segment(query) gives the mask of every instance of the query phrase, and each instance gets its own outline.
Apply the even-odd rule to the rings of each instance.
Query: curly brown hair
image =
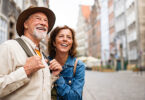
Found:
[[[76,57],[77,52],[76,47],[77,47],[77,43],[75,37],[75,31],[71,28],[66,25],[61,27],[59,26],[57,26],[50,34],[50,36],[48,42],[48,53],[50,57],[54,58],[56,55],[55,46],[53,44],[54,41],[55,43],[56,37],[60,31],[61,30],[65,29],[69,29],[71,31],[72,35],[72,39],[73,41],[71,49],[69,51],[69,55],[73,57]]]

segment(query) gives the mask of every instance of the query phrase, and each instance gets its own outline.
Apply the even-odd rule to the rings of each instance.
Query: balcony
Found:
[[[128,9],[130,5],[134,2],[136,1],[133,0],[126,0],[126,8]]]
[[[125,12],[124,9],[124,7],[122,6],[115,8],[116,9],[115,12],[115,17],[119,16],[120,15]]]
[[[120,18],[116,20],[116,22],[115,26],[116,32],[118,32],[124,29],[125,29],[125,22],[124,15],[123,15],[119,17]]]
[[[134,48],[128,52],[129,54],[129,60],[136,60],[137,58],[137,50],[138,49]]]
[[[135,31],[131,33],[127,33],[129,34],[128,37],[128,43],[133,41],[137,39],[137,33]]]
[[[136,22],[136,18],[135,11],[134,11],[130,14],[128,14],[127,19],[127,26],[131,25],[135,20]]]

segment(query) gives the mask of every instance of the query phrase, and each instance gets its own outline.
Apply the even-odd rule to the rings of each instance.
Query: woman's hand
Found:
[[[58,76],[62,70],[62,66],[54,59],[50,61],[50,63],[49,67],[52,72],[52,73],[54,76]]]

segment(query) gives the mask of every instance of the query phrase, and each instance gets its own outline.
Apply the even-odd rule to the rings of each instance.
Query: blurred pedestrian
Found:
[[[85,80],[84,78],[85,76],[85,66],[83,62],[79,60],[78,61],[76,66],[76,70],[74,73],[74,68],[76,60],[76,52],[77,54],[76,48],[77,46],[75,37],[75,33],[73,29],[67,26],[62,26],[64,27],[56,27],[50,34],[49,42],[48,43],[48,47],[49,57],[47,57],[51,60],[50,63],[51,63],[54,61],[58,61],[62,67],[63,69],[60,74],[59,77],[59,79],[55,82],[54,87],[57,91],[56,95],[54,94],[52,94],[52,97],[55,97],[57,94],[57,100],[82,100],[82,93]],[[49,67],[52,69],[54,69],[50,67],[52,66]]]
[[[0,98],[3,100],[51,100],[51,85],[52,79],[57,79],[59,74],[62,69],[62,68],[58,62],[56,66],[51,65],[51,69],[55,69],[56,70],[52,70],[52,74],[50,74],[50,71],[48,66],[40,49],[40,41],[46,37],[48,32],[50,32],[55,22],[55,15],[50,9],[43,7],[29,7],[29,8],[23,11],[19,16],[17,22],[16,28],[18,35],[19,33],[20,38],[28,47],[33,56],[29,57],[27,57],[27,55],[23,48],[22,48],[16,40],[9,40],[5,42],[0,45],[0,94]]]

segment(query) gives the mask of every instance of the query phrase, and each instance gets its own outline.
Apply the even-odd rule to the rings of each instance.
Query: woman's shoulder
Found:
[[[86,66],[84,62],[78,59],[76,60],[78,60],[77,65],[78,68],[85,69],[85,65]]]
[[[86,64],[82,61],[78,59],[77,58],[78,62],[78,65],[84,65]]]
[[[78,76],[83,75],[84,75],[86,66],[84,62],[78,59],[76,70],[76,74],[79,74],[76,76],[80,75]]]
[[[85,67],[85,63],[82,61],[78,59],[76,58],[78,57],[71,57],[71,61],[69,58],[69,61],[73,62],[74,64],[77,59],[77,65],[84,65]]]

